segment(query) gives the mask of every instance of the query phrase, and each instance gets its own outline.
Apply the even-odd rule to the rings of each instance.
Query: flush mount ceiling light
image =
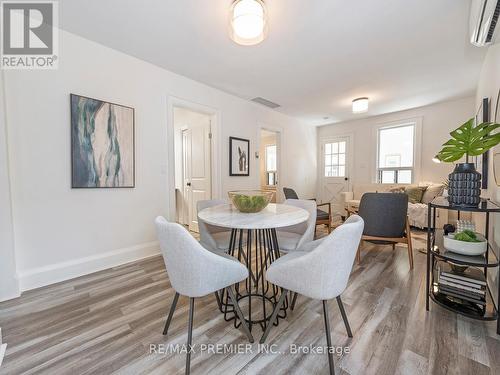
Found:
[[[352,112],[355,113],[363,113],[368,111],[368,104],[369,100],[368,97],[363,97],[355,99],[352,102]]]
[[[355,113],[363,113],[368,111],[368,104],[369,100],[368,97],[363,97],[355,99],[352,102],[352,112]]]
[[[263,41],[267,34],[267,17],[264,3],[260,0],[235,0],[231,6],[230,17],[230,36],[233,41],[241,45],[254,45]]]

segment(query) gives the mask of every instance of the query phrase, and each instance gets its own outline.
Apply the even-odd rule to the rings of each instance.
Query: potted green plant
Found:
[[[444,246],[447,250],[464,255],[475,256],[483,254],[487,249],[487,241],[483,235],[474,232],[470,230],[464,230],[464,231],[456,233],[449,234],[443,237],[444,242]]]
[[[500,127],[500,124],[487,122],[474,126],[474,118],[471,118],[465,123],[450,133],[452,138],[443,144],[443,148],[435,157],[441,161],[452,163],[462,159],[465,155],[465,163],[457,163],[453,172],[449,174],[448,199],[451,204],[463,206],[476,206],[480,203],[481,185],[481,174],[476,171],[474,163],[470,163],[470,157],[475,156],[480,156],[491,148],[500,143],[500,133],[494,131]]]

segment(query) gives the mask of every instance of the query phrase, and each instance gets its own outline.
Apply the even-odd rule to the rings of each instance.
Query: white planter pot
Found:
[[[451,234],[444,236],[444,245],[445,249],[453,252],[465,255],[474,256],[480,255],[485,253],[487,249],[487,242],[484,236],[476,232],[477,238],[480,242],[471,242],[459,241],[454,239],[454,234]]]

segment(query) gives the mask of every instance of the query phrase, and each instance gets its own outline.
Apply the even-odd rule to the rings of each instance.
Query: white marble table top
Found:
[[[225,204],[204,209],[198,213],[199,217],[207,223],[216,226],[234,229],[268,229],[285,227],[295,225],[306,221],[309,217],[309,213],[304,209],[288,205],[280,204],[270,204],[260,212],[256,213],[243,213],[239,211],[231,204]]]

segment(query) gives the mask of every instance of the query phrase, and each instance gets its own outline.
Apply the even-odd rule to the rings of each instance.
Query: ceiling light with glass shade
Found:
[[[352,102],[352,112],[355,113],[363,113],[368,111],[368,105],[369,101],[368,97],[363,97],[355,99]]]
[[[247,46],[257,44],[263,41],[267,35],[268,24],[267,23],[267,16],[264,2],[260,0],[235,0],[231,6],[230,17],[230,35],[232,40],[238,44]]]

